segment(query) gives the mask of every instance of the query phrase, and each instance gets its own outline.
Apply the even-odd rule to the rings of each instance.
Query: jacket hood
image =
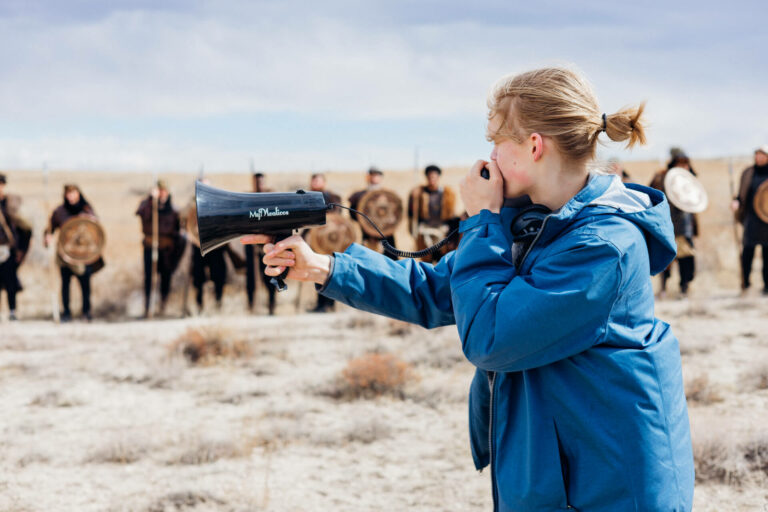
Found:
[[[542,233],[543,238],[554,237],[570,224],[584,218],[597,215],[617,215],[633,223],[641,229],[644,234],[648,250],[651,274],[654,275],[664,270],[676,256],[676,248],[674,232],[667,200],[664,194],[657,190],[637,184],[624,184],[618,176],[612,175],[591,174],[585,187],[563,206],[548,218],[546,233]]]

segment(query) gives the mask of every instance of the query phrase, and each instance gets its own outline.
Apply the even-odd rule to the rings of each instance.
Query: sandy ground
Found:
[[[263,295],[253,316],[246,315],[243,275],[230,272],[222,312],[211,312],[212,290],[205,291],[207,308],[200,317],[142,321],[140,225],[133,212],[150,184],[150,174],[52,172],[47,197],[40,172],[9,172],[8,192],[24,196],[23,212],[35,227],[32,249],[20,275],[26,289],[19,296],[19,323],[8,323],[4,296],[0,307],[0,511],[246,511],[491,510],[489,474],[474,471],[468,445],[466,398],[473,370],[463,358],[454,327],[428,331],[339,307],[334,315],[296,314],[315,304],[311,287],[293,286],[279,298],[277,317],[266,317]],[[668,299],[657,303],[657,316],[669,322],[680,339],[698,474],[695,502],[696,511],[768,511],[768,300],[753,290],[748,297],[738,298],[737,250],[729,210],[728,161],[693,161],[710,198],[710,208],[699,217],[702,236],[697,241],[697,275],[688,300],[678,300],[675,268]],[[41,247],[41,232],[65,182],[78,182],[95,208],[107,232],[106,268],[92,278],[95,322],[55,325],[50,322],[51,300],[58,300],[58,275],[47,268],[52,255]],[[371,351],[393,353],[412,369],[412,379],[393,395],[352,400],[337,398],[343,370],[351,359]],[[251,356],[192,365],[171,345],[190,328],[218,333],[220,340],[239,340],[251,349]],[[345,197],[363,185],[363,174],[328,173],[329,187]],[[385,184],[403,196],[422,178],[417,173],[385,171]],[[191,199],[193,175],[166,175],[178,207]],[[269,175],[270,185],[281,191],[307,186],[309,173]],[[175,277],[168,315],[179,315],[189,255]],[[232,190],[248,190],[246,173],[212,175],[213,185]],[[634,180],[648,184],[658,162],[631,162],[627,167]],[[443,181],[456,186],[465,169],[447,168]],[[404,222],[397,234],[399,247],[413,247]],[[77,315],[80,303],[78,286],[72,285],[73,312]],[[759,289],[759,260],[757,256],[752,276]],[[737,159],[734,164],[736,176],[749,162]]]
[[[194,319],[58,325],[43,321],[3,324],[0,351],[0,415],[4,418],[0,435],[0,510],[19,511],[311,510],[420,510],[491,510],[488,474],[474,471],[468,445],[466,394],[473,370],[461,355],[457,334],[452,326],[430,331],[342,308],[335,314],[262,317],[236,315]],[[768,389],[749,383],[757,373],[766,372],[768,297],[737,298],[726,293],[706,299],[660,302],[656,314],[673,324],[681,342],[686,382],[706,374],[712,398],[689,402],[695,444],[715,440],[729,450],[764,435],[768,417]],[[391,352],[411,366],[414,377],[398,396],[351,400],[331,398],[347,360],[370,351]],[[768,505],[765,473],[744,471],[738,484],[705,482],[696,487],[696,511],[764,510]],[[251,357],[219,360],[207,365],[192,365],[170,346],[189,327],[216,329],[223,338],[244,340],[253,350]]]

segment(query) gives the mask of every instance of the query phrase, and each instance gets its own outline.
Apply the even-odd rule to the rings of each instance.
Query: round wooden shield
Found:
[[[394,233],[403,216],[403,207],[402,202],[395,192],[387,189],[376,189],[366,192],[361,198],[358,206],[358,210],[368,216],[379,228],[385,236],[389,236]],[[380,233],[363,218],[358,217],[360,226],[365,233],[373,237],[380,238]]]
[[[60,229],[57,248],[58,255],[65,263],[73,265],[86,265],[96,262],[101,256],[105,243],[105,234],[101,226],[94,217],[79,215],[71,218],[64,222]]]
[[[678,167],[675,167],[667,171],[664,181],[665,192],[669,201],[675,206],[684,212],[693,213],[699,213],[704,211],[708,205],[708,196],[703,186],[699,181],[691,172],[686,169]]]
[[[185,226],[187,238],[192,244],[199,248],[200,247],[198,225],[196,202],[192,201],[191,205],[187,207],[185,215]]]
[[[309,245],[315,251],[321,254],[331,254],[335,252],[343,252],[353,243],[357,242],[360,238],[359,227],[351,220],[337,213],[330,213],[326,215],[326,225],[311,228],[309,232]]]
[[[768,223],[768,181],[764,181],[758,188],[755,194],[753,202],[754,209],[757,215],[763,222]]]

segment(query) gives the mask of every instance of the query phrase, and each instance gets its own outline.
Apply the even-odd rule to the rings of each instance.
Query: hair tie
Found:
[[[605,113],[603,113],[602,116],[602,132],[606,132],[607,122]]]

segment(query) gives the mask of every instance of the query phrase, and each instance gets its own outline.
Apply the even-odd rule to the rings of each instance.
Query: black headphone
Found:
[[[510,227],[513,237],[514,243],[521,243],[525,245],[532,243],[540,230],[545,218],[552,212],[549,208],[540,204],[532,204],[522,209],[513,219]]]

